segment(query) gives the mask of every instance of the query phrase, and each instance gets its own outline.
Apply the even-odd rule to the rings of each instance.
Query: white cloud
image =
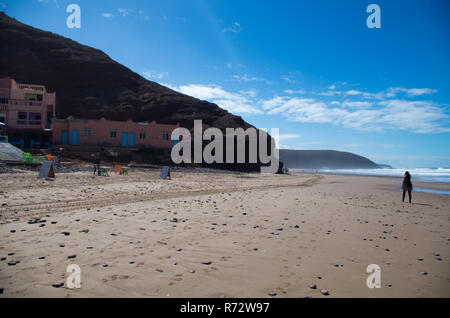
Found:
[[[110,18],[114,17],[114,14],[110,13],[102,13],[102,16],[106,18]]]
[[[293,79],[286,75],[284,76],[282,76],[281,79],[291,84],[293,84],[297,82],[297,81]]]
[[[307,93],[303,90],[296,90],[286,89],[285,91],[284,89],[284,93],[292,95],[295,94],[303,94]]]
[[[254,106],[255,102],[243,93],[234,93],[224,90],[221,86],[213,85],[207,85],[191,84],[181,86],[175,89],[181,93],[212,102],[227,110],[232,113],[263,114],[261,110]]]
[[[240,93],[246,95],[251,96],[249,97],[255,98],[257,96],[257,92],[253,89],[249,89],[251,90],[240,90]]]
[[[279,137],[280,140],[294,139],[298,139],[302,137],[302,135],[298,134],[280,134]]]
[[[389,87],[386,94],[390,97],[394,96],[401,92],[401,93],[405,93],[407,96],[411,97],[415,97],[423,95],[433,94],[437,92],[437,90],[428,88],[413,88],[409,89],[402,87]]]
[[[355,108],[368,108],[372,106],[372,103],[364,101],[352,101],[344,100],[341,105],[344,107]]]
[[[239,22],[234,22],[231,27],[227,28],[225,28],[224,27],[223,32],[225,32],[240,33],[242,31],[242,27]]]
[[[119,11],[122,15],[124,17],[128,16],[130,13],[134,12],[134,9],[118,8],[118,13]]]
[[[283,114],[288,120],[307,123],[329,123],[352,129],[364,131],[402,130],[417,133],[427,133],[450,132],[450,127],[444,124],[449,122],[450,117],[443,107],[429,101],[414,101],[397,99],[393,100],[384,100],[374,104],[362,101],[358,102],[345,101],[347,107],[336,107],[329,103],[311,98],[285,97],[277,96],[262,103],[263,109],[267,110],[267,114]]]
[[[249,82],[252,81],[260,81],[264,82],[269,85],[272,83],[264,78],[260,77],[258,77],[250,76],[246,74],[242,75],[234,75],[233,78],[239,81]]]
[[[161,79],[168,75],[168,73],[166,72],[159,72],[147,71],[143,71],[145,72],[141,72],[141,75],[147,79],[151,80],[152,79]]]

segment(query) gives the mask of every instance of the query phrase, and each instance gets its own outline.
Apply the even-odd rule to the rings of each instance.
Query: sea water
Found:
[[[412,177],[412,181],[437,182],[450,183],[450,168],[383,168],[381,169],[322,169],[311,171],[313,170],[297,169],[289,169],[290,171],[295,172],[314,172],[336,174],[364,175],[371,176],[376,176],[397,177],[402,178],[405,172],[405,171],[409,171]]]

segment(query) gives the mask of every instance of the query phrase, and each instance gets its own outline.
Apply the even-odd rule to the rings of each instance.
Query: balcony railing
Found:
[[[41,125],[41,120],[17,120],[16,123],[18,125],[33,125],[31,126]]]

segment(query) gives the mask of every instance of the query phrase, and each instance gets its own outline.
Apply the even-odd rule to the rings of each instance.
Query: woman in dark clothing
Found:
[[[413,186],[411,182],[411,176],[409,172],[407,170],[404,175],[403,183],[402,185],[403,193],[402,198],[402,202],[404,202],[406,191],[408,191],[409,201],[410,204],[411,202],[411,192],[413,188]]]

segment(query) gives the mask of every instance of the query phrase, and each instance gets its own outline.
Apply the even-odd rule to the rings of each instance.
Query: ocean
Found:
[[[437,182],[450,183],[450,168],[391,168],[393,169],[386,168],[381,169],[337,169],[333,170],[331,169],[327,169],[317,170],[320,173],[343,174],[357,175],[378,176],[397,177],[402,178],[405,171],[409,171],[412,177],[412,181]],[[303,169],[289,169],[290,171],[295,172],[312,172],[312,170]]]

